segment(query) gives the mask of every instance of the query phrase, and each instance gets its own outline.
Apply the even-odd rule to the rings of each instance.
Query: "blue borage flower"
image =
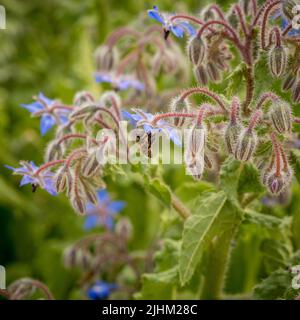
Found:
[[[98,225],[102,225],[106,227],[112,231],[114,224],[114,216],[122,210],[125,206],[125,202],[121,201],[112,201],[106,189],[102,189],[97,192],[98,202],[97,206],[91,203],[88,203],[86,208],[87,216],[85,221],[84,228],[86,230],[92,229]]]
[[[282,31],[286,29],[290,22],[289,21],[285,16],[281,10],[277,10],[273,16],[272,17],[273,20],[281,19],[281,29]],[[300,29],[291,29],[288,33],[288,34],[290,37],[299,36],[300,34]]]
[[[163,25],[165,32],[169,32],[170,31],[177,37],[181,38],[185,35],[183,34],[186,33],[190,36],[195,36],[196,32],[193,26],[189,23],[185,21],[178,19],[175,21],[171,21],[172,14],[164,13],[159,12],[158,7],[154,5],[153,9],[149,10],[148,11],[148,16],[153,19],[159,22]]]
[[[114,87],[117,89],[122,90],[126,90],[130,88],[133,88],[139,91],[143,91],[144,89],[144,84],[132,76],[128,75],[117,75],[113,72],[100,71],[95,73],[95,79],[97,83],[109,83]]]
[[[180,146],[182,146],[182,142],[181,138],[177,129],[172,127],[169,123],[163,120],[159,120],[154,128],[151,124],[151,122],[155,116],[150,113],[147,113],[140,109],[132,109],[135,113],[132,114],[125,110],[122,110],[122,114],[124,119],[128,120],[133,127],[136,127],[142,124],[144,130],[148,133],[163,132],[167,135],[169,139],[173,141],[175,145]]]
[[[105,300],[109,297],[113,290],[117,289],[118,287],[118,285],[116,284],[110,283],[103,281],[98,281],[90,287],[87,292],[87,295],[89,299],[94,300]]]
[[[39,186],[44,189],[49,193],[52,195],[57,195],[56,191],[55,190],[54,183],[53,179],[54,175],[53,173],[47,170],[43,170],[40,174],[37,175],[36,173],[39,168],[33,161],[29,162],[24,161],[20,161],[21,167],[19,168],[15,168],[11,166],[7,165],[5,165],[5,167],[13,171],[13,174],[18,175],[23,175],[23,178],[21,179],[20,186],[23,186],[27,184],[31,184],[33,188],[33,191],[35,191],[36,187]]]
[[[56,124],[66,124],[68,121],[68,114],[71,110],[60,108],[62,109],[52,109],[57,103],[57,101],[47,98],[43,93],[39,93],[35,101],[29,104],[21,104],[21,108],[22,107],[26,109],[34,116],[41,116],[40,129],[42,135],[45,135],[48,130],[52,128]]]

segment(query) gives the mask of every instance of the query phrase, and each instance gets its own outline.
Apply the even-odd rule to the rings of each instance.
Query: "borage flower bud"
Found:
[[[72,197],[70,201],[72,206],[73,207],[75,211],[81,215],[85,215],[86,213],[86,204],[82,197],[79,195],[72,195]]]
[[[274,127],[278,132],[279,133],[288,133],[291,131],[292,123],[292,116],[290,106],[286,103],[282,101],[280,101],[271,107],[270,112],[269,110],[269,115],[271,119],[272,123]]]
[[[98,201],[97,195],[95,191],[95,187],[88,181],[83,177],[80,177],[80,188],[83,194],[88,201],[95,205],[99,202]]]
[[[85,105],[79,108],[78,108],[71,113],[70,116],[71,119],[74,120],[82,119],[88,116],[92,115],[98,111],[98,106],[94,104],[90,104],[92,105]]]
[[[115,231],[120,237],[126,241],[130,240],[132,238],[133,234],[133,228],[131,223],[129,219],[125,217],[123,218],[121,218],[117,223],[115,227]]]
[[[300,102],[300,79],[297,79],[297,80],[294,85],[292,89],[292,99],[294,103],[296,103]]]
[[[248,127],[239,135],[236,146],[235,153],[235,157],[237,160],[244,161],[244,162],[249,161],[254,152],[256,148],[257,142],[257,137],[254,131],[254,128],[259,120],[262,116],[263,114],[261,110],[256,110],[251,117]]]
[[[266,178],[266,185],[270,191],[272,193],[276,195],[279,194],[285,189],[286,185],[284,178],[282,175],[278,175],[274,172],[271,172]]]
[[[186,142],[187,143],[185,153],[185,162],[188,173],[192,175],[197,180],[201,179],[204,169],[205,162],[204,155],[206,138],[207,132],[206,128],[202,125],[196,124],[193,128],[189,130]]]
[[[77,250],[74,246],[70,246],[65,249],[63,255],[63,262],[65,267],[69,269],[74,268],[76,265],[76,254]]]
[[[115,67],[119,60],[119,54],[116,48],[117,47],[110,47],[106,45],[104,45],[97,48],[94,55],[97,70],[105,70],[109,71],[113,69]]]
[[[249,161],[253,154],[255,150],[257,142],[257,137],[255,133],[251,130],[245,129],[239,136],[237,142],[235,150],[235,158],[238,160],[245,162]]]
[[[239,136],[243,129],[242,125],[236,122],[237,123],[230,122],[227,127],[225,133],[225,143],[229,154],[234,154]]]
[[[68,177],[69,179],[68,171],[69,170],[64,167],[61,167],[57,172],[54,178],[56,190],[58,193],[62,192],[67,188],[68,184]]]
[[[207,85],[208,81],[208,75],[206,69],[203,65],[199,65],[194,68],[194,70],[195,76],[200,85]]]
[[[239,24],[239,21],[237,16],[234,10],[232,10],[228,13],[227,18],[228,23],[229,21],[230,26],[231,26],[235,29],[237,29]]]
[[[95,151],[91,153],[90,153],[85,160],[82,166],[82,175],[86,177],[89,177],[95,174],[100,168],[101,167],[98,161],[97,156],[97,152]]]
[[[299,4],[297,1],[293,0],[283,0],[281,1],[282,5],[282,11],[286,18],[292,21],[295,15],[295,13],[293,13],[293,8]]]
[[[79,106],[79,107],[87,103],[93,103],[95,100],[93,96],[90,92],[86,91],[81,91],[75,94],[73,102],[75,106]]]
[[[208,76],[209,76],[212,81],[217,82],[220,80],[220,75],[217,67],[215,63],[211,61],[209,61],[206,68]]]
[[[285,72],[287,64],[287,54],[285,48],[282,46],[276,46],[270,50],[269,55],[269,67],[271,74],[275,77],[279,77]]]
[[[187,98],[183,99],[179,97],[175,97],[171,102],[170,107],[170,112],[173,113],[186,113],[189,111],[190,107],[190,106],[189,102]],[[182,127],[186,122],[187,117],[173,117],[172,120],[172,124],[177,127]]]
[[[295,85],[297,78],[294,74],[294,72],[290,72],[285,79],[283,83],[282,88],[284,91],[288,91],[290,89]]]
[[[210,170],[213,168],[213,163],[211,159],[209,158],[207,154],[206,155],[205,153],[204,158],[205,167]]]
[[[188,54],[191,62],[196,66],[201,65],[205,57],[206,48],[205,44],[201,38],[196,35],[195,37],[191,38],[191,39],[188,45]]]
[[[46,149],[45,156],[44,155],[45,162],[48,162],[60,159],[62,159],[64,151],[63,145],[58,143],[58,142],[59,141],[55,140],[51,142],[50,142],[47,147]]]

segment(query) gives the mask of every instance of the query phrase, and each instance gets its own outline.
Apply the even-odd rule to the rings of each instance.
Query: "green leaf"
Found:
[[[178,270],[177,266],[176,266],[168,270],[159,273],[147,274],[142,275],[142,290],[134,297],[137,299],[143,299],[154,300],[161,299],[159,300],[168,299],[172,299],[173,293],[175,289],[178,276]]]
[[[238,161],[231,157],[228,157],[224,162],[221,167],[220,172],[220,183],[222,190],[226,193],[227,197],[235,202],[238,197],[238,186],[239,178],[242,168],[242,164]]]
[[[216,232],[215,228],[215,224],[226,201],[226,195],[222,192],[212,194],[206,198],[198,208],[197,212],[192,216],[186,220],[184,227],[181,250],[179,260],[179,271],[181,284],[183,285],[191,279],[197,266],[208,243],[212,238]]]
[[[171,205],[171,192],[168,186],[162,182],[162,181],[157,178],[151,179],[148,178],[150,177],[145,176],[145,185],[147,190],[158,199],[165,205],[168,207],[172,206]]]
[[[237,205],[239,205],[239,201],[242,201],[243,196],[247,201],[246,197],[250,195],[249,199],[253,200],[263,193],[265,190],[261,183],[258,171],[253,164],[249,163],[243,163],[231,157],[226,159],[221,167],[220,174],[220,183],[222,190],[226,193],[228,198]]]
[[[281,298],[282,299],[283,299],[287,290],[291,285],[292,278],[290,272],[286,271],[288,270],[279,269],[273,273],[254,288],[254,291],[253,295],[254,299],[272,300]]]

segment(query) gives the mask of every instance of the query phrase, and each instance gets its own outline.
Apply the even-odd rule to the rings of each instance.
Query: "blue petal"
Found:
[[[61,123],[65,125],[66,124],[69,122],[69,117],[66,115],[59,115],[59,120],[60,118]]]
[[[30,104],[22,104],[20,105],[21,107],[26,109],[30,112],[32,113],[43,110],[45,108],[41,103],[37,102],[34,102]]]
[[[95,215],[88,215],[85,220],[84,227],[85,230],[89,230],[93,228],[97,225],[99,221],[98,216],[94,214]]]
[[[180,27],[181,25],[187,32],[190,36],[194,36],[196,34],[196,30],[194,28],[190,23],[184,21],[180,23]]]
[[[132,114],[125,110],[122,110],[121,112],[124,119],[129,121],[131,125],[135,127],[137,122],[134,118]]]
[[[155,6],[153,9],[149,10],[148,11],[148,16],[153,19],[161,23],[161,24],[165,24],[165,22],[163,18],[159,12],[157,7]]]
[[[108,229],[113,230],[114,225],[114,221],[112,217],[113,216],[108,215],[103,219],[102,220],[102,224],[106,226]]]
[[[45,104],[49,106],[54,103],[55,100],[47,98],[42,92],[40,92],[38,98],[42,100]]]
[[[55,190],[53,179],[49,178],[45,178],[44,181],[44,189],[50,194],[54,196],[58,195],[57,194],[56,189]]]
[[[31,177],[26,175],[24,176],[23,177],[20,183],[20,187],[26,185],[26,184],[30,184],[35,183],[35,180]]]
[[[112,213],[117,213],[121,211],[125,206],[125,202],[123,201],[113,201],[109,203],[107,207],[108,211]]]
[[[105,82],[111,83],[112,81],[112,79],[110,75],[102,73],[95,73],[95,78],[96,82],[100,83]]]
[[[182,146],[182,140],[179,134],[176,129],[171,128],[171,129],[168,130],[169,132],[170,139],[174,142],[174,144],[178,146]]]
[[[108,298],[111,292],[112,287],[108,284],[104,282],[98,282],[90,288],[87,292],[88,297],[93,300],[103,300]]]
[[[41,118],[40,126],[41,134],[44,135],[45,135],[48,130],[54,126],[56,122],[54,118],[51,115],[47,114],[43,114]]]
[[[184,29],[179,25],[172,25],[171,28],[172,33],[177,37],[182,38],[183,38],[184,34]]]
[[[98,199],[100,203],[105,202],[109,202],[110,200],[109,194],[106,189],[102,189],[97,192]]]
[[[15,168],[9,165],[5,165],[3,166],[13,171],[14,171],[18,168]]]

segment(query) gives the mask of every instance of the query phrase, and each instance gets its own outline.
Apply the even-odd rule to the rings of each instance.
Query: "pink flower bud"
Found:
[[[205,44],[202,39],[197,36],[196,36],[192,38],[191,39],[188,45],[188,52],[190,60],[195,66],[201,65],[205,57],[206,48]]]
[[[280,77],[285,72],[287,64],[287,56],[285,48],[282,46],[276,46],[270,50],[269,55],[269,67],[271,74],[275,77]]]

